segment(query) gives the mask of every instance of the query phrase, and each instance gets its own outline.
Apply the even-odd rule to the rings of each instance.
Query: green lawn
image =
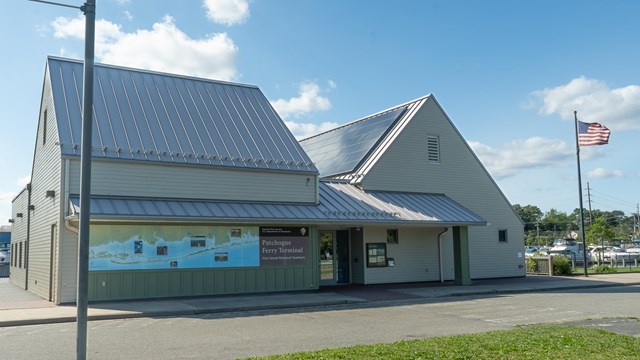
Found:
[[[611,271],[609,272],[618,273],[636,273],[640,272],[640,268],[636,267],[630,267],[632,268],[626,267],[616,267]],[[577,268],[573,270],[573,274],[578,275],[583,275],[584,273],[584,268]],[[591,268],[587,269],[588,273],[589,274],[608,273],[606,272],[599,272],[595,270],[597,269]]]
[[[262,359],[459,359],[602,359],[640,359],[640,339],[592,328],[569,326],[537,326],[535,327],[523,327],[507,331],[497,331],[478,334],[442,337],[382,344],[357,346],[267,357]]]

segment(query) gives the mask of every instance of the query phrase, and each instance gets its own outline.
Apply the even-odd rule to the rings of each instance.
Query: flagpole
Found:
[[[578,126],[577,111],[574,111],[575,125],[576,146],[577,166],[578,179],[579,187],[578,186],[579,192],[580,216],[581,232],[583,248],[583,258],[584,274],[586,278],[588,276],[587,265],[588,267],[586,240],[584,224],[583,203],[583,199],[581,178],[580,155],[580,150],[578,134]]]

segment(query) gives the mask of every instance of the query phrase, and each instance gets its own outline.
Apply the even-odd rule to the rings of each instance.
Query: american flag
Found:
[[[609,134],[610,136],[610,130],[601,124],[595,122],[591,123],[587,123],[578,121],[578,142],[579,146],[588,146],[601,145],[608,144]]]

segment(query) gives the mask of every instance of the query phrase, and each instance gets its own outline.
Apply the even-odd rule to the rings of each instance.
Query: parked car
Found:
[[[550,248],[548,247],[542,247],[538,249],[537,253],[540,255],[544,256],[549,255]]]
[[[525,249],[525,258],[529,258],[533,256],[537,253],[538,253],[539,248],[534,246],[530,246]]]

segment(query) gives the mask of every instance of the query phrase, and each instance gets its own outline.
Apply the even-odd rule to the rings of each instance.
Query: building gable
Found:
[[[395,139],[369,168],[361,170],[364,175],[361,181],[363,188],[370,190],[389,190],[439,193],[450,194],[466,188],[469,193],[489,191],[507,203],[506,198],[481,162],[432,95],[400,129]]]

